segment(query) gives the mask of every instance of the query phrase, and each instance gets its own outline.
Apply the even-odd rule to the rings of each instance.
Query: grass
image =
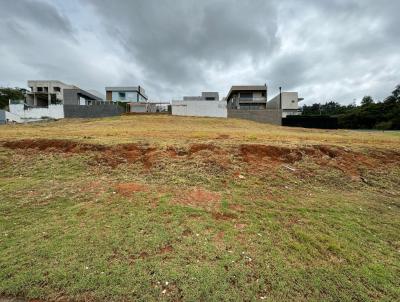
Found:
[[[360,167],[362,181],[341,170],[306,157],[290,165],[295,171],[286,169],[284,164],[263,160],[256,163],[243,162],[238,155],[228,153],[224,159],[207,150],[189,156],[169,158],[160,156],[149,169],[141,161],[127,162],[115,167],[100,163],[96,152],[67,153],[54,150],[16,149],[0,148],[0,296],[17,296],[33,299],[65,301],[157,301],[259,301],[395,301],[400,299],[399,281],[400,271],[400,165],[396,164]],[[400,137],[391,134],[291,129],[235,120],[180,118],[157,116],[130,116],[100,120],[74,120],[43,124],[1,127],[0,140],[13,140],[17,138],[62,138],[109,145],[131,142],[161,146],[173,145],[183,149],[194,143],[209,143],[226,148],[246,143],[300,146],[315,144],[345,146],[350,149],[399,151]],[[135,183],[134,190],[120,191],[118,185]]]
[[[345,130],[323,130],[281,127],[236,119],[196,118],[146,115],[139,115],[87,120],[75,119],[66,119],[56,122],[31,125],[17,125],[2,127],[0,139],[41,138],[60,138],[61,130],[63,138],[95,143],[110,144],[140,142],[162,145],[172,144],[179,145],[185,145],[193,142],[219,139],[220,143],[235,144],[242,142],[286,144],[309,144],[320,143],[340,145],[365,146],[379,146],[385,148],[399,148],[400,137],[395,132],[383,132],[379,131],[373,132],[365,132]]]

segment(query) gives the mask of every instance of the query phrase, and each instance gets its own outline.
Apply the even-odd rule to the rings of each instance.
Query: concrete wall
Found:
[[[23,122],[20,117],[20,116],[17,115],[9,112],[7,111],[5,111],[5,116],[6,122],[12,122],[21,123]]]
[[[228,114],[227,113],[227,107],[225,101],[207,101],[201,100],[203,101],[172,101],[172,115],[185,116],[190,116],[213,117],[218,117],[227,118]]]
[[[124,112],[124,108],[116,104],[110,104],[106,103],[106,104],[91,105],[87,106],[79,105],[64,105],[64,112],[65,118],[94,118],[103,117],[116,116],[120,115]]]
[[[20,117],[19,116],[4,110],[0,110],[0,126],[1,124],[5,124],[8,122],[14,122],[21,123],[22,121]]]
[[[0,124],[5,124],[6,122],[6,115],[4,110],[0,110]]]
[[[64,118],[64,109],[63,105],[49,105],[48,108],[24,108],[24,104],[9,104],[10,113],[20,116],[19,117],[23,120],[30,121],[35,120],[39,120],[45,117],[56,119]]]
[[[296,92],[282,92],[282,105],[281,109],[296,110],[298,109],[298,93]],[[267,109],[279,109],[280,100],[280,96],[279,94],[273,98],[269,101],[267,103]]]
[[[228,112],[228,118],[235,118],[251,120],[256,122],[273,124],[277,125],[281,125],[282,123],[282,112],[279,110],[243,110],[229,109]]]

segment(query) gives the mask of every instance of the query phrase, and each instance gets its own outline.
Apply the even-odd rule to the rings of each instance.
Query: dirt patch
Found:
[[[149,191],[148,187],[146,185],[132,182],[130,183],[124,183],[118,184],[115,188],[116,192],[124,196],[130,196],[135,193],[138,192],[145,192]]]
[[[226,221],[235,219],[237,217],[236,214],[230,213],[224,213],[216,212],[218,213],[213,213],[213,215],[212,215],[214,219],[219,220]]]
[[[221,148],[217,146],[210,144],[192,144],[189,148],[188,152],[190,156],[191,155],[200,151],[206,150],[209,151],[217,152],[221,150]]]
[[[173,203],[179,204],[202,208],[210,210],[217,208],[220,204],[221,198],[221,194],[219,193],[208,191],[202,188],[194,188],[185,192],[181,192],[180,195],[173,199]]]
[[[186,229],[182,232],[182,236],[185,237],[192,235],[193,233],[190,229]]]
[[[245,144],[239,146],[239,153],[243,160],[247,162],[259,162],[266,159],[270,160],[271,162],[286,163],[293,163],[302,159],[303,155],[300,151],[286,147],[273,146],[256,144]]]
[[[173,249],[172,245],[167,245],[161,248],[160,249],[158,254],[165,254],[169,253],[173,251]]]
[[[23,139],[25,140],[9,141],[3,142],[3,146],[12,149],[35,149],[41,151],[50,151],[57,152],[55,151],[70,153],[77,153],[91,151],[102,151],[106,150],[106,147],[102,145],[89,144],[77,142],[69,140],[43,139]]]

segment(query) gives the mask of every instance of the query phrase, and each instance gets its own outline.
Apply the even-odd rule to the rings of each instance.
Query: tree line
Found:
[[[390,96],[389,96],[382,101],[374,101],[371,96],[366,96],[362,99],[361,104],[358,106],[354,104],[346,105],[342,105],[334,101],[327,102],[324,104],[315,103],[311,105],[304,105],[302,108],[302,115],[309,116],[314,116],[319,115],[335,117],[338,119],[338,124],[339,128],[352,129],[368,129],[391,130],[400,130],[400,85],[398,85]]]

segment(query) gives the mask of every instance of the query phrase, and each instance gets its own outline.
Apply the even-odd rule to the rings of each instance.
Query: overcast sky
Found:
[[[308,104],[317,101],[335,100],[345,104],[360,100],[365,95],[372,95],[376,100],[386,97],[400,81],[400,0],[289,0],[285,1],[251,0],[47,0],[0,0],[0,86],[25,87],[27,79],[56,79],[88,89],[96,89],[104,94],[104,86],[143,86],[151,99],[166,101],[188,95],[198,95],[202,91],[219,91],[221,96],[225,96],[231,85],[268,83],[270,97],[278,93],[279,86],[288,91],[298,91]]]

